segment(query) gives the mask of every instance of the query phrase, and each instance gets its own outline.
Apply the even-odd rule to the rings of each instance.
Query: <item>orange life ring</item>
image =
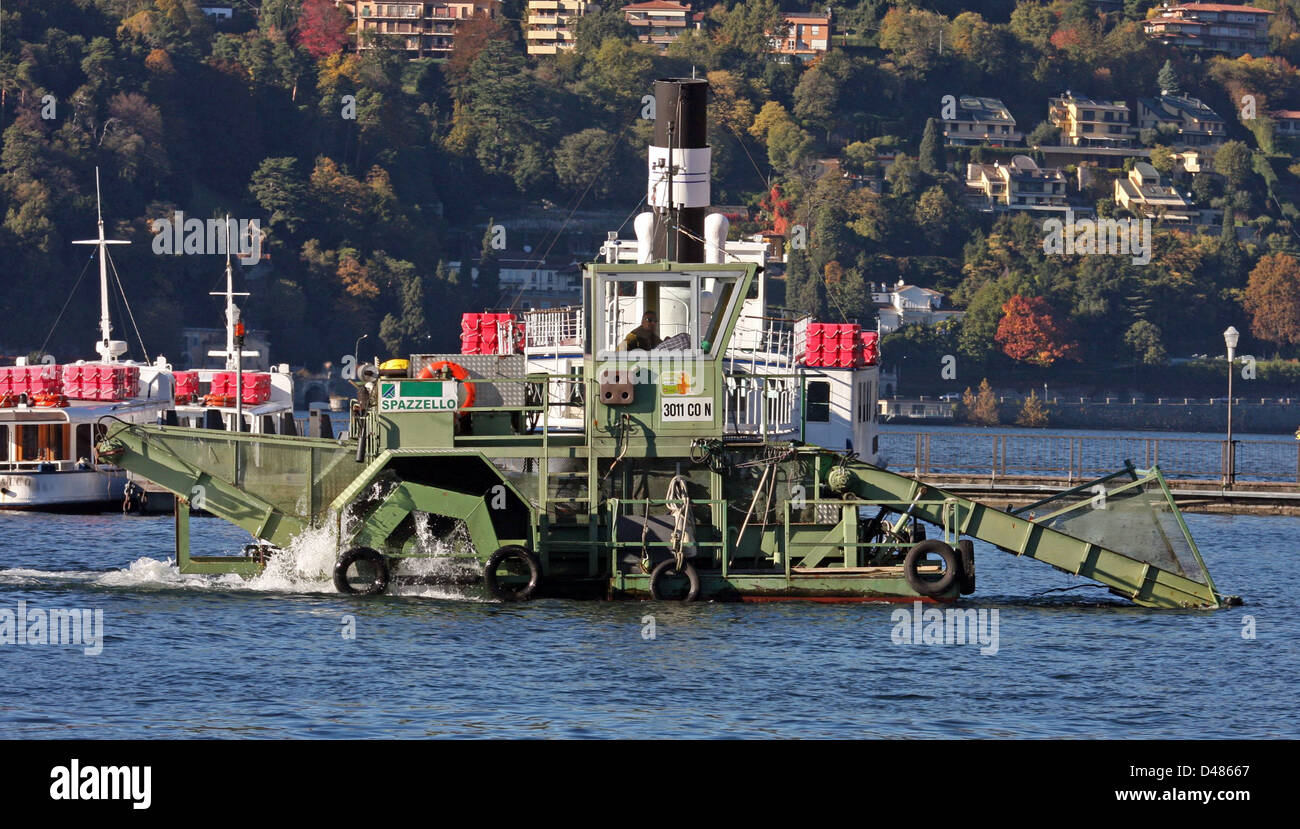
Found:
[[[16,395],[7,393],[0,396],[0,408],[6,408],[17,407],[18,399]]]
[[[233,407],[236,401],[234,395],[207,394],[203,398],[203,405],[207,407]]]
[[[34,405],[40,407],[64,407],[68,406],[68,401],[66,396],[58,393],[39,393],[34,396]]]
[[[439,361],[426,366],[418,375],[416,379],[433,379],[436,372],[444,370],[450,371],[452,377],[464,385],[466,389],[466,398],[459,408],[464,409],[472,408],[476,400],[476,388],[474,383],[469,380],[470,376],[467,370],[462,366],[456,363],[448,361]]]

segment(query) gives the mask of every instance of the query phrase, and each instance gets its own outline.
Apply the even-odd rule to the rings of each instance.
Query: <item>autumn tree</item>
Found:
[[[1251,317],[1251,333],[1260,339],[1280,346],[1286,344],[1300,344],[1300,264],[1295,257],[1284,253],[1264,255],[1249,275],[1242,304]]]
[[[967,386],[962,398],[962,407],[968,422],[973,424],[991,426],[996,425],[1000,422],[998,402],[988,381],[985,377],[979,385],[978,393],[974,393]]]
[[[1042,401],[1037,397],[1035,392],[1031,391],[1029,395],[1023,402],[1021,410],[1016,420],[1016,424],[1025,427],[1042,427],[1048,424],[1048,413]]]
[[[316,59],[341,51],[347,42],[349,21],[347,14],[330,0],[305,0],[302,5],[297,24],[300,45]]]
[[[479,55],[494,41],[509,43],[514,40],[514,31],[504,19],[488,17],[484,12],[458,23],[453,48],[444,68],[445,75],[453,88],[460,86],[468,81],[475,62]],[[520,67],[510,67],[517,71]]]
[[[899,67],[917,75],[923,75],[936,65],[943,33],[948,23],[946,18],[932,11],[898,6],[890,9],[881,21],[879,33],[879,46],[890,54]]]
[[[1046,367],[1062,359],[1078,360],[1078,345],[1065,323],[1059,321],[1047,301],[1040,297],[1024,297],[1018,294],[1012,296],[1002,307],[1003,315],[995,335],[995,341],[1001,345],[1004,353],[1015,360]]]

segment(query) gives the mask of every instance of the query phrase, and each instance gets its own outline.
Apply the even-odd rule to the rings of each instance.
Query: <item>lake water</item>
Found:
[[[1244,596],[1246,606],[1220,611],[1155,611],[1132,607],[1101,589],[1055,590],[1088,583],[977,543],[978,589],[962,606],[998,611],[998,653],[984,656],[978,646],[893,644],[892,605],[610,603],[545,600],[513,606],[487,602],[478,593],[426,588],[375,599],[340,596],[324,576],[335,552],[327,541],[305,542],[283,559],[289,566],[247,582],[231,577],[181,576],[170,563],[171,518],[0,513],[0,610],[74,608],[103,610],[103,652],[91,657],[75,646],[0,644],[0,738],[365,737],[369,736],[546,737],[1300,737],[1295,677],[1300,664],[1297,586],[1290,583],[1300,531],[1299,518],[1193,515],[1187,517],[1220,591]],[[217,519],[195,519],[195,551],[236,551],[248,538]],[[356,638],[342,636],[351,618]],[[1254,639],[1241,635],[1253,618]]]

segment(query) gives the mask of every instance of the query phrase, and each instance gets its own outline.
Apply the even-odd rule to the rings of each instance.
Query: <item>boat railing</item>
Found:
[[[751,373],[761,373],[767,370],[792,370],[805,349],[808,317],[765,316],[745,315],[739,318],[725,355],[727,370],[742,369]]]
[[[726,392],[724,396],[724,430],[725,434],[759,436],[764,438],[787,437],[799,434],[801,423],[801,380],[798,375],[750,374],[736,374],[728,373],[726,377]]]
[[[524,343],[526,348],[543,349],[552,349],[562,347],[570,347],[581,348],[584,344],[582,320],[582,307],[570,307],[538,309],[523,312],[522,316],[524,325]]]
[[[42,472],[95,471],[96,466],[73,459],[62,459],[60,460],[5,461],[0,461],[0,472],[16,472],[21,473]]]

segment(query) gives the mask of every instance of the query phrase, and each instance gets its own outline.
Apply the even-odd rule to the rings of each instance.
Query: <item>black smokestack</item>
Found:
[[[707,103],[708,83],[705,79],[657,79],[654,84],[655,116],[654,143],[650,149],[650,167],[648,201],[656,216],[652,252],[654,258],[690,263],[704,263],[704,219],[710,200],[711,159],[707,139]]]

